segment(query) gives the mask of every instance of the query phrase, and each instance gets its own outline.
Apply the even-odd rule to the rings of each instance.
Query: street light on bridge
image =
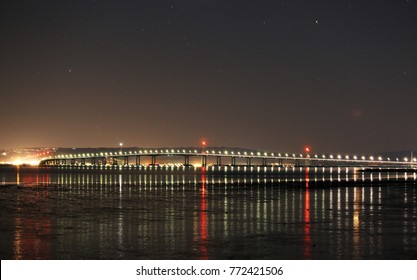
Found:
[[[307,156],[309,159],[310,155],[311,154],[309,154],[311,150],[309,146],[306,146],[304,150],[305,150],[306,154],[306,158]]]
[[[206,140],[202,140],[201,143],[202,148],[202,152],[205,153],[205,149],[207,144],[207,141]]]

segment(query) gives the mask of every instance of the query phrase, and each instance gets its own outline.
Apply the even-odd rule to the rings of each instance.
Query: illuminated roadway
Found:
[[[222,165],[222,159],[228,159],[230,166],[241,165],[247,166],[256,165],[266,166],[271,165],[314,166],[359,166],[382,167],[406,167],[417,168],[417,158],[388,158],[368,156],[346,155],[321,155],[278,153],[235,151],[231,150],[193,149],[195,150],[175,149],[141,149],[139,150],[113,152],[90,153],[74,154],[66,154],[51,156],[41,160],[40,165],[83,165],[87,164],[96,165],[119,165],[121,160],[123,165],[127,165],[131,164],[129,159],[135,158],[135,165],[140,165],[143,157],[151,158],[150,165],[158,165],[157,160],[158,157],[164,157],[165,161],[170,157],[183,157],[185,166],[190,165],[190,158],[195,157],[200,158],[201,166],[209,166],[208,159],[215,159],[214,165]],[[237,163],[238,158],[245,163]]]

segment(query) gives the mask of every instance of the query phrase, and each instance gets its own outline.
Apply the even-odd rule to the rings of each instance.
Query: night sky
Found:
[[[200,139],[206,138],[209,146],[229,146],[281,152],[301,152],[306,144],[311,145],[313,152],[376,152],[417,149],[417,0],[303,1],[180,0],[86,1],[55,1],[3,1],[0,7],[1,37],[0,52],[0,147],[116,147],[120,141],[126,146],[155,147],[198,146]]]

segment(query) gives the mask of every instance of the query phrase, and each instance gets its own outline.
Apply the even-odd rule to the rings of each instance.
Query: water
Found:
[[[362,173],[352,168],[255,168],[251,170],[211,167],[207,171],[191,168],[133,168],[129,170],[114,168],[99,171],[89,167],[49,169],[2,167],[0,171],[0,229],[1,259],[417,259],[417,196],[416,173]]]

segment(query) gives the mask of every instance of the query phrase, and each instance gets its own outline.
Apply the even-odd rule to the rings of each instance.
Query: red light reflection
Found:
[[[207,244],[207,204],[206,197],[207,193],[206,186],[206,181],[205,168],[203,168],[202,171],[202,178],[201,195],[200,216],[200,247],[201,259],[208,259]]]
[[[310,202],[309,183],[309,169],[308,167],[306,168],[305,177],[306,186],[305,191],[304,212],[304,224],[305,222],[304,231],[304,258],[307,259],[311,259],[311,236],[310,231],[311,227],[310,220],[310,214],[309,210],[310,206]]]

